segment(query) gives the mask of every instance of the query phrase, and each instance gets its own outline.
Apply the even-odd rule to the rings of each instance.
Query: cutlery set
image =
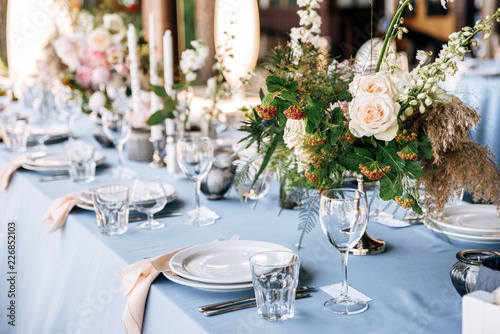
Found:
[[[225,302],[201,306],[197,310],[206,316],[211,316],[233,311],[254,307],[256,306],[256,297],[249,297],[247,298],[239,299]],[[306,298],[311,296],[311,294],[302,292],[315,292],[315,286],[305,286],[297,288],[295,298],[298,299]]]

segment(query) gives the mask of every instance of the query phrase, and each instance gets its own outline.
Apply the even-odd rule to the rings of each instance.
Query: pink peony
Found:
[[[129,72],[129,69],[127,65],[128,64],[122,63],[114,66],[114,70],[119,74],[123,76],[127,76]]]
[[[106,67],[100,66],[94,69],[91,76],[91,79],[94,86],[98,86],[101,84],[105,84],[109,82],[111,78],[111,73]]]
[[[78,68],[75,75],[75,79],[78,84],[79,85],[83,88],[89,88],[92,82],[92,74],[93,70],[91,67],[87,66],[83,66],[79,68]]]

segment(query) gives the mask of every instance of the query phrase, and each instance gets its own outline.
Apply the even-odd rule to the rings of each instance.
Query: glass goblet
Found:
[[[162,222],[154,220],[154,213],[161,211],[167,203],[167,197],[161,178],[152,176],[153,177],[143,177],[137,178],[134,182],[131,194],[131,201],[136,210],[147,215],[147,221],[144,222],[138,225],[139,228],[149,230],[162,228],[166,225]]]
[[[185,220],[184,219],[184,224],[194,226],[206,226],[214,223],[216,221],[211,218],[202,216],[200,208],[200,192],[201,182],[208,174],[212,166],[213,154],[213,147],[209,138],[203,137],[187,137],[178,140],[176,148],[177,152],[177,159],[180,167],[187,177],[194,182],[195,188],[195,198],[196,208],[194,216]]]
[[[340,251],[341,256],[343,279],[341,293],[339,297],[328,300],[324,305],[325,309],[333,313],[340,314],[353,314],[360,313],[366,310],[368,306],[366,302],[357,300],[350,297],[348,293],[347,276],[347,265],[348,253],[358,242],[365,231],[368,218],[368,205],[365,193],[361,191],[352,189],[332,189],[323,192],[321,196],[319,213],[322,229],[325,234],[332,245]]]
[[[112,111],[104,108],[101,110],[102,114],[102,122],[103,130],[106,136],[115,146],[118,152],[118,166],[111,171],[111,178],[118,179],[130,179],[134,177],[136,173],[133,171],[123,166],[123,148],[131,134],[131,126],[126,117],[126,113],[122,110],[114,110]]]

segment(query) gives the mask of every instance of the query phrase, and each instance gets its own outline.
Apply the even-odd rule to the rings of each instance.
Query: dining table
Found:
[[[240,240],[263,241],[281,245],[294,251],[301,257],[299,286],[316,286],[310,297],[295,301],[295,317],[284,321],[270,322],[259,318],[256,309],[252,308],[206,317],[197,310],[199,306],[252,296],[253,290],[219,292],[207,291],[175,283],[160,274],[151,285],[146,303],[142,333],[354,333],[460,333],[462,324],[462,299],[450,281],[450,270],[457,261],[456,254],[464,249],[487,249],[500,251],[500,244],[482,244],[455,240],[430,230],[421,223],[402,228],[393,228],[373,222],[368,223],[367,231],[370,235],[384,240],[387,246],[383,254],[349,257],[349,285],[372,299],[366,312],[355,315],[338,315],[327,312],[323,307],[324,302],[332,297],[320,288],[342,282],[340,255],[324,235],[318,220],[312,230],[304,236],[300,249],[296,248],[302,233],[298,230],[300,210],[282,210],[279,205],[279,183],[273,179],[268,195],[256,201],[241,201],[234,187],[222,200],[209,200],[202,196],[201,203],[221,216],[210,226],[196,227],[183,225],[184,215],[159,219],[167,225],[159,230],[140,230],[137,223],[129,223],[127,232],[118,236],[101,235],[93,211],[73,208],[63,228],[50,233],[41,218],[54,200],[73,191],[113,183],[103,166],[104,172],[98,174],[92,184],[77,184],[68,179],[40,182],[41,173],[20,168],[13,176],[9,187],[0,193],[0,305],[0,333],[126,333],[120,320],[127,301],[121,290],[120,270],[139,260],[164,254],[183,247],[204,244],[219,239],[229,240],[233,235],[239,235]],[[192,181],[170,175],[165,168],[152,169],[147,163],[126,160],[124,165],[142,175],[156,175],[175,188],[178,196],[166,205],[166,211],[183,212],[194,208],[194,189]],[[115,166],[118,159],[114,148],[98,147],[106,158],[105,165]],[[0,171],[15,154],[1,149],[0,154]],[[63,143],[50,145],[49,150],[61,150]],[[15,243],[7,243],[7,236],[15,233]],[[14,304],[14,327],[9,322],[12,308]],[[8,258],[14,254],[15,264]]]

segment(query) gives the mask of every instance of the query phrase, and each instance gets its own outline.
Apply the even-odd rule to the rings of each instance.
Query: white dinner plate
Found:
[[[27,155],[27,160],[22,166],[22,168],[29,170],[46,173],[67,173],[69,167],[67,157],[65,151],[50,151],[46,152],[35,152]],[[100,165],[103,164],[106,158],[102,152],[96,151],[95,155],[96,165]]]
[[[252,282],[247,283],[233,284],[213,284],[190,280],[177,275],[173,275],[167,272],[162,272],[165,277],[173,282],[183,285],[207,291],[216,292],[234,292],[248,290],[253,289],[253,285]]]
[[[433,231],[438,233],[443,234],[451,238],[456,240],[470,242],[474,243],[489,244],[496,244],[500,243],[500,234],[482,235],[471,235],[458,233],[444,230],[428,224],[426,223],[427,228]]]
[[[470,235],[485,236],[493,234],[497,234],[500,235],[500,221],[498,212],[495,205],[476,204],[472,205],[463,205],[444,208],[443,215],[440,219],[433,218],[432,221],[442,229],[453,233]]]
[[[91,189],[87,189],[80,194],[79,199],[85,203],[81,204],[82,203],[76,204],[79,208],[91,211],[94,211],[94,208],[92,198],[90,192]],[[174,200],[178,197],[178,193],[172,185],[165,183],[163,183],[164,188],[167,196],[167,204]],[[132,188],[133,182],[123,182],[119,185],[126,185]],[[130,205],[131,210],[134,205]]]
[[[57,141],[65,139],[69,137],[69,129],[67,124],[59,123],[53,123],[55,124],[50,124],[50,126],[46,129],[46,133],[50,136],[46,140],[45,142]],[[33,137],[29,136],[28,139],[28,146],[36,145],[36,143]]]
[[[249,259],[250,256],[258,252],[276,250],[291,250],[283,246],[267,242],[242,240],[236,241],[225,241],[214,243],[212,242],[191,247],[180,252],[173,256],[170,261],[170,268],[175,274],[191,280],[207,283],[226,284],[246,283],[251,282],[251,273]]]

